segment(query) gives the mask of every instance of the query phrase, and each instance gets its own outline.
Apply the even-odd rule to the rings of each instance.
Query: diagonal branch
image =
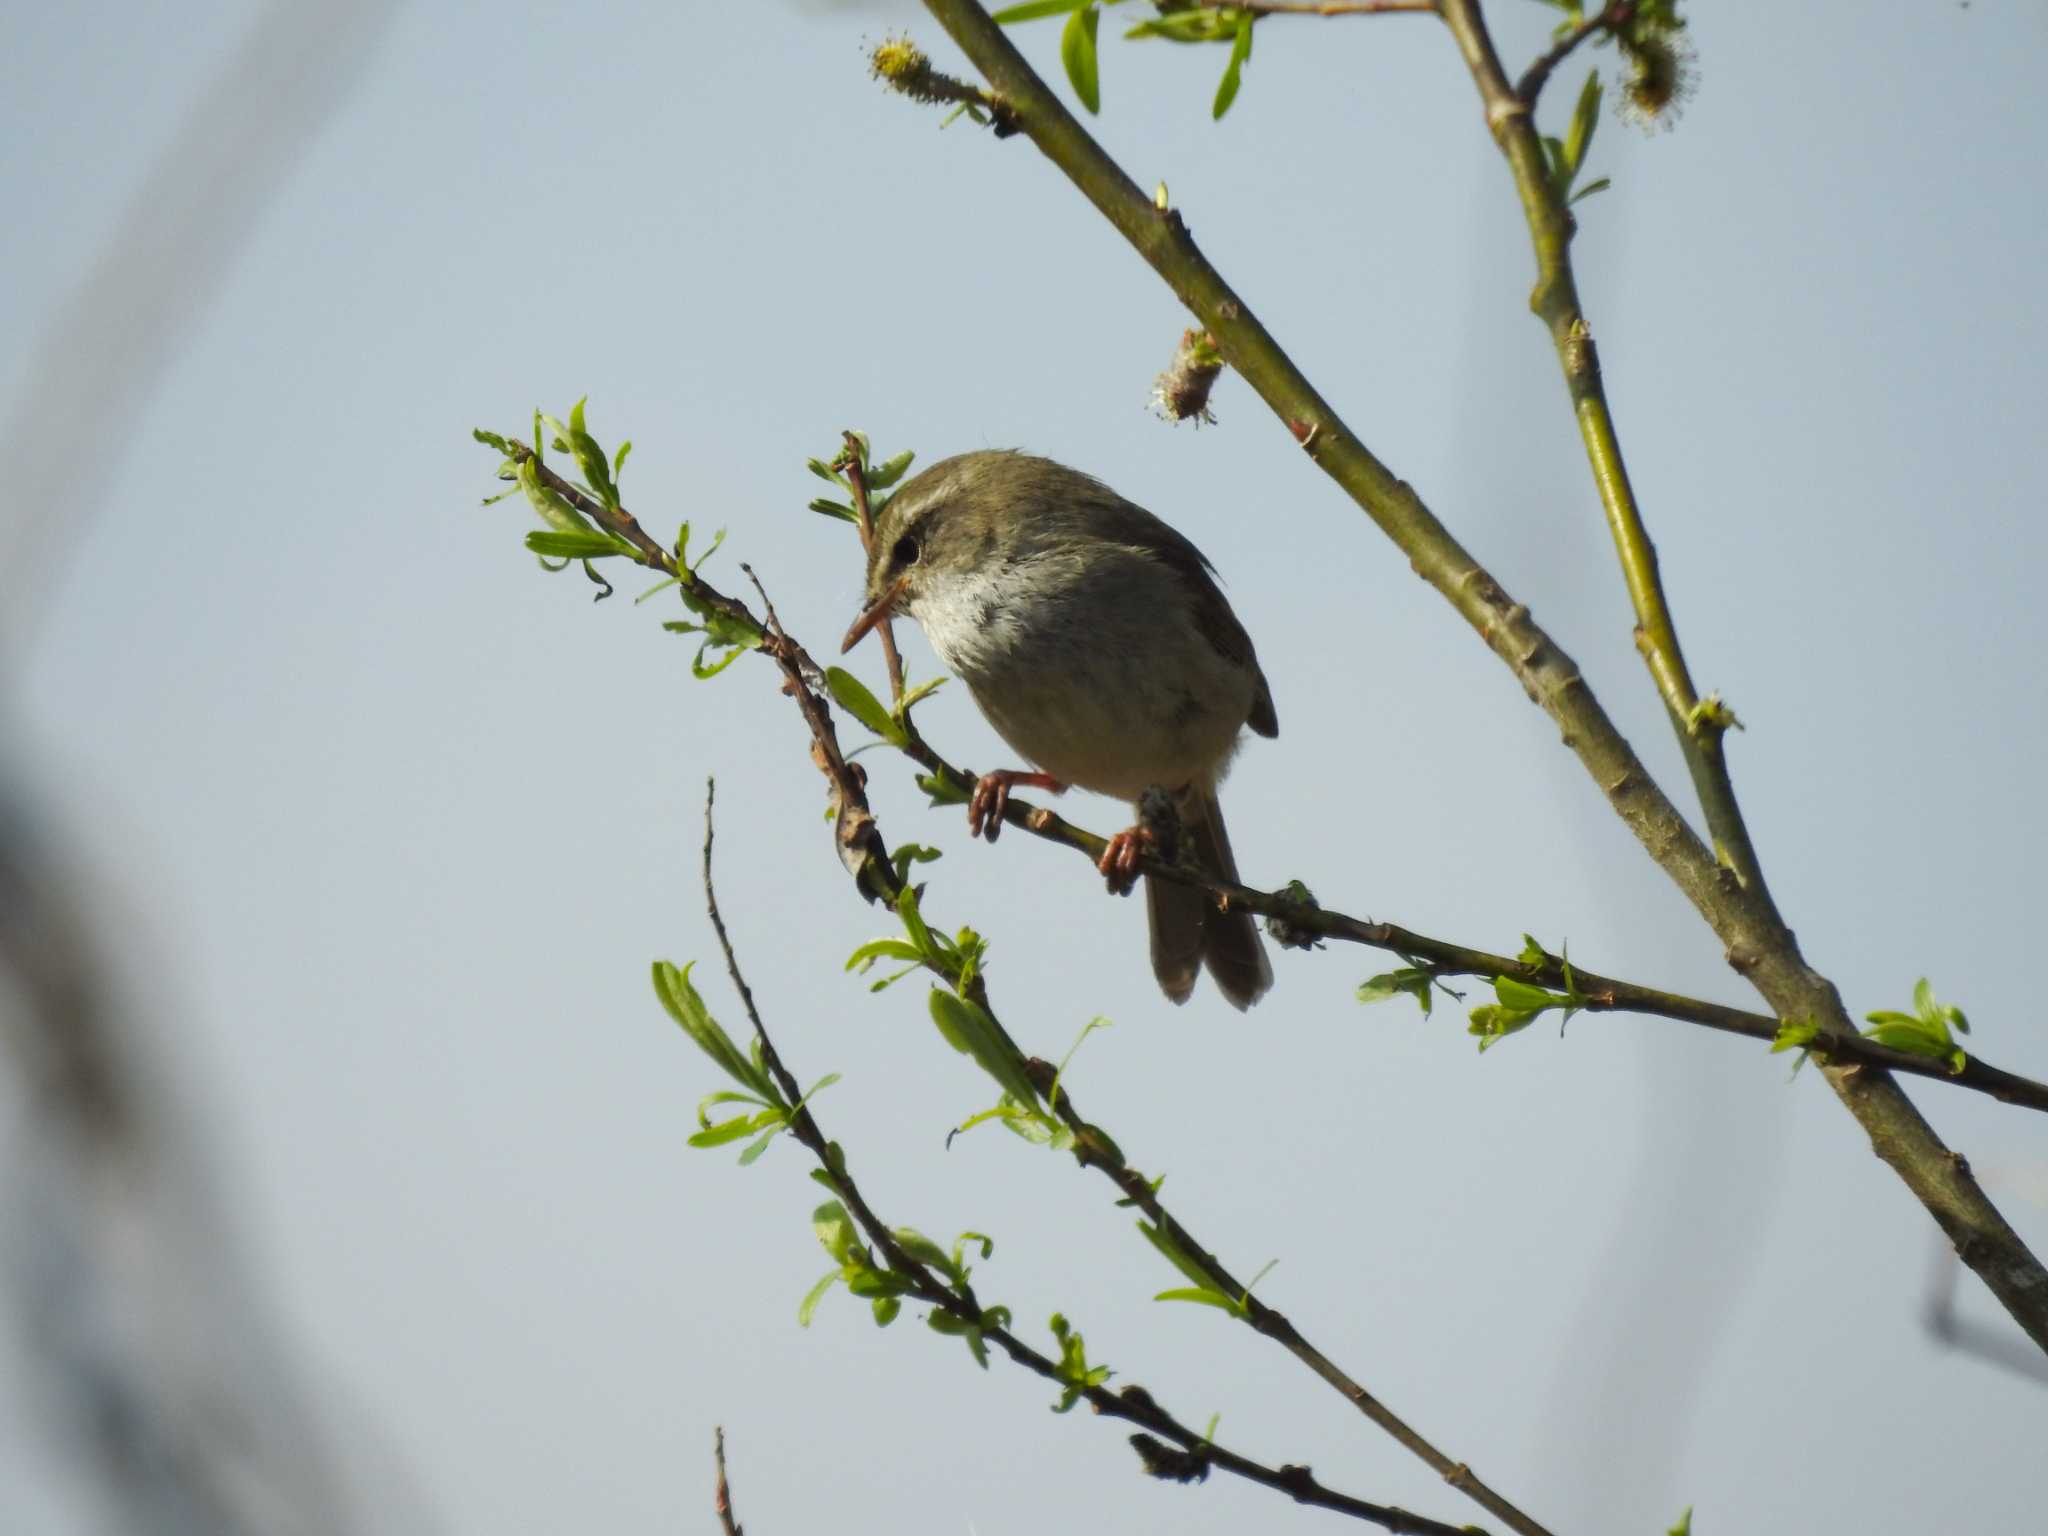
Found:
[[[774,1046],[740,966],[718,906],[712,872],[714,784],[707,782],[703,855],[703,882],[709,918],[766,1064],[795,1110],[790,1133],[815,1156],[833,1188],[892,1271],[908,1279],[919,1299],[952,1315],[998,1346],[1014,1363],[1087,1399],[1097,1413],[1128,1422],[1177,1446],[1181,1454],[1171,1462],[1184,1477],[1205,1477],[1212,1466],[1286,1494],[1296,1501],[1367,1521],[1404,1536],[1471,1536],[1474,1527],[1453,1525],[1339,1492],[1320,1482],[1306,1465],[1267,1466],[1219,1445],[1171,1416],[1144,1388],[1130,1384],[1114,1394],[1101,1386],[1081,1386],[1061,1374],[1057,1364],[988,1316],[969,1282],[950,1285],[905,1249],[893,1230],[875,1213],[850,1172],[843,1150],[824,1136],[798,1085]],[[1156,1444],[1140,1434],[1131,1437],[1149,1468],[1162,1464]],[[724,1475],[722,1433],[719,1438],[719,1511],[731,1529]],[[1532,1524],[1516,1527],[1544,1534]]]
[[[1488,124],[1513,172],[1536,256],[1538,274],[1530,305],[1551,333],[1636,616],[1635,640],[1668,711],[1719,858],[1774,920],[1777,916],[1726,765],[1724,740],[1733,717],[1714,700],[1703,701],[1689,674],[1661,579],[1657,557],[1625,466],[1591,332],[1578,297],[1568,246],[1576,224],[1556,189],[1533,117],[1534,93],[1510,87],[1476,0],[1444,0],[1443,15],[1479,90]],[[1633,8],[1610,6],[1589,25],[1596,31],[1617,11]]]
[[[1829,1044],[1855,1033],[1835,986],[1809,966],[1765,894],[1739,880],[1700,839],[1650,776],[1570,658],[1463,548],[1413,491],[1366,449],[1200,251],[1176,211],[1159,209],[1071,115],[974,0],[925,0],[926,6],[980,71],[1015,123],[1155,269],[1216,340],[1225,358],[1288,426],[1311,459],[1349,494],[1505,663],[1533,700],[1557,721],[1562,735],[1618,814],[1721,939],[1730,964],[1757,988],[1781,1018],[1813,1021]],[[1889,1074],[1862,1067],[1828,1066],[1823,1074],[1886,1160],[2036,1345],[2048,1351],[2048,1273],[1982,1191],[1964,1160],[1945,1147]],[[1469,14],[1469,0],[1445,0],[1445,5]]]

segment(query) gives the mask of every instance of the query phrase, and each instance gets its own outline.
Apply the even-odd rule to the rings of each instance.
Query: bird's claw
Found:
[[[984,837],[991,843],[996,841],[1004,822],[1011,788],[1019,784],[1045,789],[1054,794],[1062,793],[1066,785],[1044,773],[1007,770],[1000,770],[982,775],[976,782],[968,803],[968,818],[971,837]]]
[[[1141,824],[1115,833],[1110,839],[1098,863],[1098,870],[1107,880],[1109,889],[1113,894],[1128,895],[1135,885],[1140,860],[1155,851],[1155,837],[1152,831]]]

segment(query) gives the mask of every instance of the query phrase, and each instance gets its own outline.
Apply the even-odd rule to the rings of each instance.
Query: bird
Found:
[[[1022,784],[1059,793],[1073,785],[1138,806],[1138,823],[1112,838],[1099,866],[1114,888],[1129,892],[1142,853],[1162,853],[1143,803],[1157,791],[1169,796],[1184,842],[1179,856],[1217,881],[1239,882],[1216,791],[1248,728],[1264,738],[1278,735],[1277,710],[1250,638],[1217,584],[1214,568],[1188,538],[1084,472],[1019,450],[989,450],[948,457],[907,480],[879,510],[869,545],[863,607],[843,639],[844,654],[885,618],[905,613],[919,624],[943,666],[963,680],[985,718],[1029,767],[981,775],[969,803],[970,833],[996,839],[1011,788]],[[1208,890],[1145,876],[1151,967],[1167,998],[1185,1003],[1205,965],[1225,1000],[1242,1012],[1271,988],[1271,967],[1251,914],[1228,908]]]

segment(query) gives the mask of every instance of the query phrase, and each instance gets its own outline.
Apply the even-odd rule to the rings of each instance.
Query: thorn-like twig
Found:
[[[715,1511],[725,1536],[743,1536],[743,1531],[733,1512],[727,1474],[723,1428],[719,1426],[715,1430],[714,1452],[716,1468]]]

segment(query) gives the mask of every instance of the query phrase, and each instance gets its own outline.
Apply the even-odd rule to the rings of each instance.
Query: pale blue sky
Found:
[[[906,25],[944,67],[964,67],[919,7],[438,5],[260,25],[262,7],[78,5],[21,16],[0,74],[6,240],[0,366],[17,494],[0,518],[0,732],[103,895],[104,936],[203,1139],[257,1273],[379,1529],[395,1467],[442,1531],[707,1529],[711,1425],[723,1422],[748,1529],[1237,1531],[1330,1525],[1227,1478],[1184,1490],[1136,1478],[1122,1433],[904,1319],[883,1333],[841,1295],[801,1332],[795,1306],[825,1264],[793,1143],[749,1169],[682,1144],[713,1075],[657,1010],[648,960],[715,958],[695,875],[704,776],[720,776],[722,897],[772,1028],[800,1078],[845,1073],[817,1108],[892,1221],[997,1238],[977,1283],[1034,1334],[1063,1309],[1104,1361],[1237,1449],[1454,1522],[1480,1516],[1248,1330],[1149,1297],[1174,1281],[1102,1184],[989,1128],[943,1143],[994,1091],[935,1038],[914,983],[874,999],[839,961],[885,926],[837,876],[799,723],[760,662],[700,685],[655,612],[537,572],[468,432],[590,397],[594,428],[637,443],[623,488],[652,528],[726,526],[796,634],[823,651],[851,617],[861,573],[845,530],[809,515],[803,459],[860,425],[884,452],[1022,445],[1085,467],[1177,524],[1213,558],[1272,678],[1283,734],[1245,750],[1223,796],[1245,877],[1464,942],[1513,950],[1525,929],[1602,970],[1746,1004],[1715,945],[1501,668],[1234,379],[1201,432],[1158,423],[1144,401],[1185,320],[1168,292],[1034,151],[884,95],[865,74],[864,45]],[[868,760],[888,837],[938,843],[927,910],[991,935],[994,1000],[1028,1049],[1056,1058],[1092,1013],[1116,1020],[1078,1058],[1072,1089],[1204,1238],[1316,1341],[1412,1421],[1559,1532],[1659,1532],[1692,1502],[1701,1533],[2026,1528],[2039,1517],[2048,1397],[1920,1334],[1934,1229],[1819,1081],[1746,1044],[1647,1019],[1583,1018],[1476,1056],[1455,1013],[1351,1001],[1375,954],[1278,955],[1276,991],[1247,1019],[1204,992],[1176,1011],[1151,986],[1138,903],[1108,906],[1073,856],[1017,836],[979,849],[879,754]],[[2044,492],[2048,123],[2036,106],[2048,11],[2038,3],[1693,7],[1703,80],[1675,133],[1600,126],[1577,257],[1618,418],[1696,674],[1748,722],[1730,753],[1780,905],[1854,1010],[1903,1006],[1918,975],[1967,1008],[1988,1059],[2048,1075],[2031,970],[2040,914]],[[1357,429],[1562,641],[1674,791],[1684,779],[1647,678],[1546,336],[1525,310],[1531,263],[1512,190],[1440,26],[1397,18],[1264,25],[1234,113],[1208,120],[1220,52],[1104,43],[1102,139],[1143,185],[1164,179],[1204,248]],[[2048,1134],[2039,1118],[1919,1082],[1908,1088],[2038,1246],[2048,1243]],[[946,690],[923,720],[956,761],[999,760],[964,691]],[[1511,60],[1542,46],[1543,7],[1493,0]],[[1106,831],[1119,809],[1081,796],[1062,809]],[[1051,69],[1055,24],[1017,34]],[[741,1022],[714,964],[711,1006]]]

